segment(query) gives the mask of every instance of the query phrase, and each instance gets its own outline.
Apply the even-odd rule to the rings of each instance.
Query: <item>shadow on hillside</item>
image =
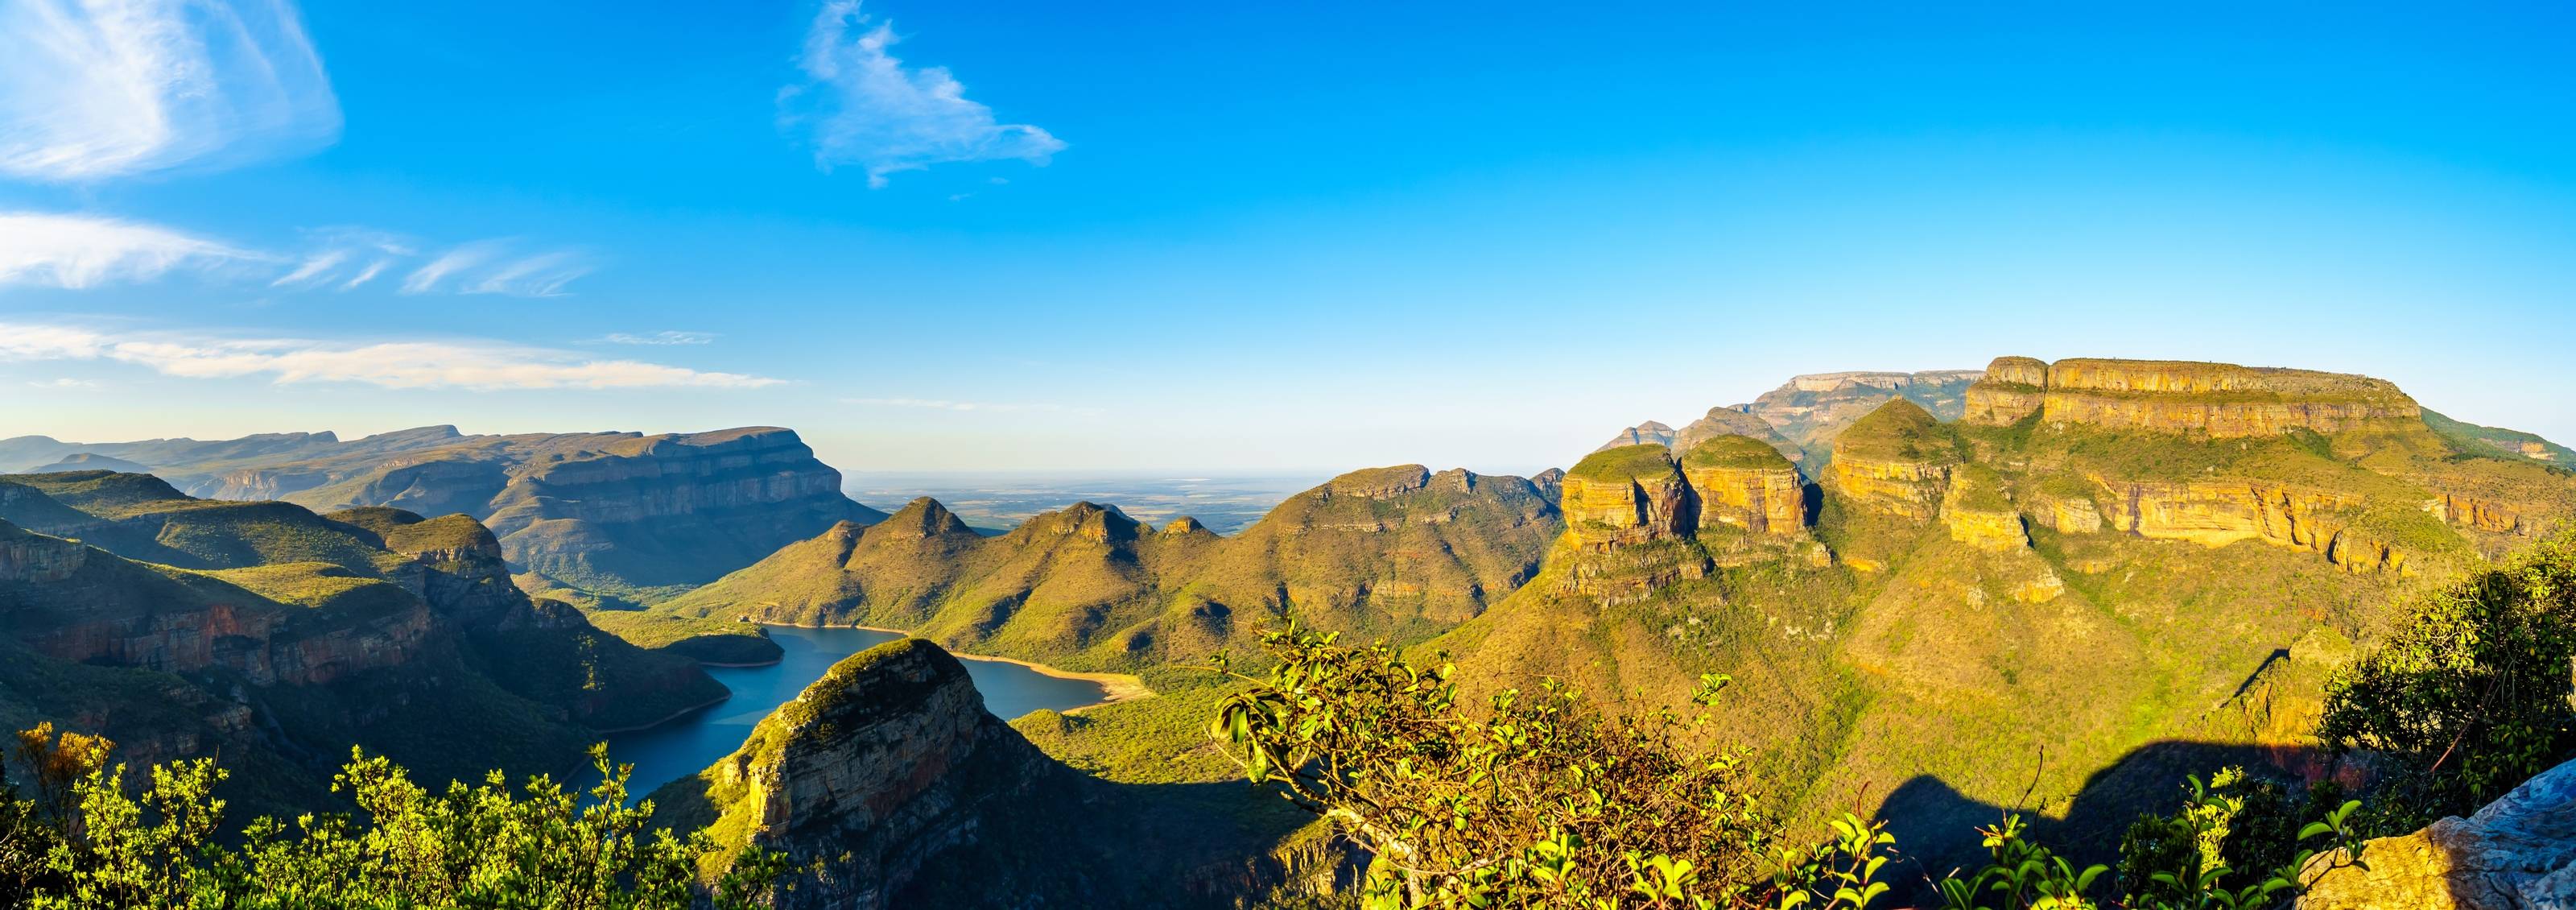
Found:
[[[1989,857],[1975,828],[1994,825],[2009,811],[2022,815],[2028,836],[2080,866],[2095,863],[2117,866],[2120,837],[2141,814],[2171,812],[2181,804],[2187,775],[2206,779],[2219,768],[2237,764],[2255,773],[2290,781],[2328,764],[2319,750],[2172,740],[2143,745],[2089,777],[2061,818],[2050,818],[2027,807],[1999,805],[1969,798],[1931,774],[1913,777],[1891,793],[1876,815],[1886,822],[1904,856],[1888,880],[1901,896],[1929,897],[1929,880],[1955,869],[1979,865]]]

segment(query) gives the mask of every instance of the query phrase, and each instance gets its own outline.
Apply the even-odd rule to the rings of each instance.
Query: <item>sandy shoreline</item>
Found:
[[[1141,677],[1131,674],[1071,671],[1033,662],[1004,657],[951,651],[959,659],[1014,664],[1046,676],[1092,682],[1103,687],[1103,700],[1096,704],[1070,709],[1062,713],[1073,714],[1098,705],[1147,698],[1157,694],[1142,682]],[[793,624],[761,621],[760,625],[793,628],[849,628],[911,636],[910,630],[858,625],[836,626]]]

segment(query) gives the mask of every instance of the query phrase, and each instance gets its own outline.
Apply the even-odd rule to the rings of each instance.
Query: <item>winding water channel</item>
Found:
[[[755,725],[780,705],[791,700],[845,656],[903,637],[901,633],[866,629],[771,627],[769,633],[785,652],[778,663],[756,667],[708,667],[706,671],[733,691],[728,700],[646,730],[610,735],[607,742],[613,759],[635,765],[628,792],[640,797],[670,780],[699,772],[738,748]],[[1008,720],[1038,709],[1066,710],[1105,702],[1107,691],[1100,682],[1047,675],[1029,667],[1003,661],[965,658],[964,662],[990,713]]]

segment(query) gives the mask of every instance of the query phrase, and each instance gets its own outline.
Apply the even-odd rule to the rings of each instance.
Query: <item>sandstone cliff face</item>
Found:
[[[158,472],[192,495],[238,500],[285,500],[321,511],[385,505],[432,517],[462,512],[491,526],[513,564],[563,583],[615,591],[707,582],[844,519],[864,524],[883,516],[842,496],[839,473],[820,463],[791,430],[764,427],[653,436],[619,433],[466,436],[449,427],[427,427],[343,442],[327,434],[285,434],[228,441],[161,440],[85,447],[163,466]],[[27,452],[62,449],[25,442]]]
[[[1007,820],[1011,806],[1055,770],[1036,748],[989,714],[961,664],[923,639],[905,639],[838,665],[754,732],[763,748],[736,753],[714,768],[717,786],[744,789],[742,824],[755,842],[797,856],[824,858],[823,873],[788,896],[782,907],[885,907],[938,852],[972,843],[988,820]]]
[[[1806,521],[1804,487],[1794,466],[1768,445],[1748,436],[1720,436],[1697,442],[1681,459],[1683,473],[1697,501],[1700,529],[1731,525],[1757,534],[1783,538],[1804,538]]]
[[[2108,428],[2197,433],[2217,438],[2277,435],[2296,428],[2328,433],[2374,427],[2403,426],[2422,421],[2421,408],[2391,384],[2363,376],[2200,362],[2067,359],[2044,367],[2029,357],[1999,357],[1969,394],[1964,419],[1989,426],[2010,424],[2038,412],[2046,422]]]
[[[1689,484],[1660,445],[1641,445],[1595,453],[1568,472],[1562,482],[1561,508],[1566,519],[1568,540],[1584,550],[1607,551],[1620,546],[1674,538],[1697,526]]]
[[[1989,552],[2007,552],[2025,549],[2030,545],[2019,511],[2005,496],[2000,488],[2000,478],[1990,469],[1971,464],[1956,470],[1942,501],[1941,516],[1952,539]]]
[[[2530,530],[2524,525],[2518,509],[2492,501],[2444,493],[2427,504],[2427,509],[2450,523],[2493,533],[2526,533]]]
[[[572,582],[651,586],[705,582],[842,520],[869,522],[883,516],[843,497],[838,472],[820,464],[793,432],[772,427],[638,440],[589,455],[536,464],[524,469],[494,501],[489,523],[514,561],[530,570]]]
[[[890,906],[941,853],[965,848],[1013,823],[1013,808],[1026,804],[1040,788],[1061,784],[1062,769],[983,709],[980,696],[958,661],[927,641],[907,638],[848,658],[758,726],[742,749],[694,779],[682,779],[654,795],[665,806],[701,805],[715,816],[722,831],[744,833],[745,841],[823,863],[782,897],[779,907],[866,910]]]
[[[2186,540],[2213,547],[2250,539],[2313,552],[2350,571],[2411,571],[2408,552],[2353,528],[2347,514],[2368,504],[2363,497],[2350,493],[2285,484],[2239,480],[2175,483],[2122,482],[2096,477],[2112,501],[2120,504],[2111,517],[2114,529],[2150,538]]]
[[[1985,425],[2010,425],[2040,411],[2043,407],[2048,365],[2032,357],[1997,357],[1988,367],[1982,379],[1968,388],[1964,394],[1963,421]]]
[[[344,584],[350,593],[314,608],[288,607],[243,589],[211,580],[187,583],[75,542],[28,532],[0,521],[0,628],[43,655],[74,663],[137,667],[180,673],[225,669],[256,685],[322,685],[365,670],[403,665],[415,657],[431,633],[430,616],[420,603],[370,596],[366,586],[383,583],[353,578],[335,567],[313,566],[315,577]]]
[[[1942,370],[1915,373],[1851,372],[1802,375],[1738,408],[1777,428],[1782,436],[1810,453],[1810,462],[1831,456],[1831,445],[1844,429],[1891,400],[1904,399],[1941,419],[1957,419],[1964,406],[1964,391],[1983,374],[1973,370]],[[1815,466],[1809,463],[1809,473],[1815,473]]]
[[[2412,834],[2369,841],[2363,846],[2360,866],[2340,854],[2318,857],[2308,868],[2316,881],[2297,903],[2299,910],[2525,910],[2576,906],[2576,763],[2568,763],[2537,776],[2466,819],[2450,816]]]
[[[1836,489],[1855,505],[1876,512],[1922,521],[1936,516],[1954,466],[1959,462],[1954,446],[1944,437],[1931,414],[1908,401],[1890,401],[1854,424],[1834,442],[1832,476]]]

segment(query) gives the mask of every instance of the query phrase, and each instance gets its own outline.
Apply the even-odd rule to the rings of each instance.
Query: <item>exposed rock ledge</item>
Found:
[[[2576,762],[2566,763],[2541,774],[2466,819],[2450,816],[2412,834],[2369,841],[2361,854],[2367,868],[2347,866],[2323,873],[2296,905],[2302,910],[2523,910],[2576,907]],[[2309,867],[2318,870],[2339,856],[2321,857]]]

